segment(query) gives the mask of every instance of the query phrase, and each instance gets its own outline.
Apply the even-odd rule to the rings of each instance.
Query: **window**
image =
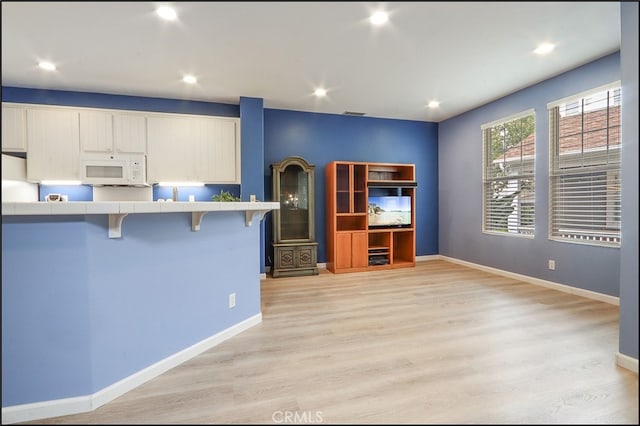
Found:
[[[621,184],[620,173],[621,159],[620,155],[621,141],[620,115],[621,91],[619,82],[549,104],[550,126],[550,239],[598,245],[620,247],[620,192]]]
[[[535,111],[530,110],[482,126],[483,138],[483,232],[494,233],[502,235],[516,235],[533,237],[535,222],[534,160],[535,156]]]

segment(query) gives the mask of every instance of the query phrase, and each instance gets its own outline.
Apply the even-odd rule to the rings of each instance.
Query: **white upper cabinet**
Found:
[[[79,112],[80,138],[80,144],[82,152],[87,153],[113,153],[113,117],[111,113],[88,110],[82,110]]]
[[[241,180],[241,143],[239,118],[183,114],[162,113],[46,105],[2,103],[2,151],[26,152],[27,162],[27,180],[34,182],[45,180],[78,180],[80,173],[80,160],[82,156],[133,154],[146,155],[147,183],[170,182],[202,182],[208,184],[239,184]]]
[[[198,139],[198,176],[206,183],[240,183],[240,155],[239,132],[239,123],[237,119],[213,118],[202,119],[199,127],[200,131]]]
[[[8,105],[2,102],[2,152],[26,152],[27,148],[26,129],[26,107],[15,105]]]
[[[146,122],[146,118],[143,114],[114,113],[113,118],[113,127],[114,149],[116,153],[147,154],[147,149]]]
[[[172,116],[173,117],[156,116],[147,118],[147,134],[148,138],[147,149],[147,183],[157,183],[163,181],[187,181],[196,182],[197,178],[195,165],[197,156],[194,146],[194,132],[196,119],[188,117]]]
[[[143,115],[93,110],[80,110],[80,145],[83,153],[96,153],[119,154],[123,153],[146,154],[146,120]]]
[[[169,181],[215,183],[240,183],[240,148],[239,119],[234,118],[176,115],[171,117],[161,116],[147,118],[148,132],[147,180],[150,184],[162,181]]]
[[[79,114],[77,110],[53,108],[27,108],[27,127],[28,141],[27,164],[27,180],[33,182],[39,182],[43,180],[79,180],[79,156],[80,152],[79,135]]]

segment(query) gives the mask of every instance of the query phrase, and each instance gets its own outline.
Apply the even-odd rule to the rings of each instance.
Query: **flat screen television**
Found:
[[[410,196],[368,196],[368,223],[369,227],[407,227],[411,226],[411,211],[412,205]]]

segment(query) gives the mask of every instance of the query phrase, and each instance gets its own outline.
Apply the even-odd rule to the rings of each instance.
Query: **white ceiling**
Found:
[[[158,2],[2,2],[2,85],[182,99],[238,104],[240,96],[263,98],[265,108],[341,114],[346,111],[366,113],[366,116],[439,122],[616,51],[620,48],[620,2],[174,2],[179,16],[176,22],[161,21],[153,12]],[[367,16],[381,7],[390,13],[390,21],[385,27],[372,27]],[[547,41],[556,43],[556,49],[544,58],[531,53],[538,43]],[[57,64],[57,70],[49,74],[37,67],[37,61],[45,59]],[[190,86],[180,81],[186,72],[198,76],[198,84]],[[326,98],[317,99],[311,93],[320,85],[329,90]],[[439,109],[429,109],[425,105],[434,98],[441,102]]]

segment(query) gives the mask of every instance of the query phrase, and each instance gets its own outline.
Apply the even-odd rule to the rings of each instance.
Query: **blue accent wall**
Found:
[[[258,262],[246,262],[259,256],[259,227],[245,225],[245,213],[240,212],[210,212],[204,216],[199,232],[191,231],[191,213],[129,214],[122,224],[122,238],[108,239],[108,215],[32,216],[2,216],[2,407],[92,394],[261,312]],[[236,292],[236,307],[228,309],[228,294]]]
[[[196,201],[212,201],[213,196],[225,191],[236,197],[240,198],[240,185],[232,184],[211,184],[200,187],[188,186],[178,186],[178,201],[189,201],[189,195],[193,195]],[[45,201],[48,194],[63,194],[68,196],[68,201],[93,201],[93,187],[90,185],[39,185],[39,201]],[[154,185],[152,188],[152,200],[155,201],[159,199],[173,199],[173,188],[164,186]]]
[[[242,164],[241,168],[242,180],[242,201],[249,201],[251,195],[255,195],[257,200],[264,201],[264,180],[262,172],[262,165],[264,161],[264,113],[263,100],[258,98],[240,97],[241,127],[242,147]],[[261,260],[260,269],[261,274],[265,272],[265,247],[264,243],[260,245],[260,258]],[[260,221],[261,235],[261,241],[263,242],[265,238],[265,221]]]
[[[240,97],[241,120],[242,156],[241,174],[242,172],[242,201],[249,201],[252,194],[259,200],[264,201],[264,185],[261,172],[264,159],[264,130],[263,99]]]
[[[440,123],[439,164],[440,254],[504,270],[613,296],[619,296],[620,264],[620,249],[558,242],[548,240],[549,207],[548,180],[549,128],[547,103],[616,81],[620,79],[620,54],[615,53],[510,95],[491,103]],[[535,198],[535,239],[482,234],[482,125],[534,107],[536,121]],[[548,259],[556,260],[556,270],[548,270]]]
[[[239,105],[195,101],[122,95],[116,95],[97,93],[38,89],[2,86],[2,101],[7,102],[41,104],[128,110],[173,113],[207,115],[231,117],[240,117]]]
[[[622,217],[622,232],[620,270],[620,338],[619,351],[638,360],[639,354],[638,332],[639,272],[639,228],[638,200],[639,166],[639,130],[638,123],[639,87],[638,83],[639,73],[638,41],[639,37],[639,6],[637,2],[621,2],[621,33],[622,115],[622,195],[621,199]]]
[[[239,198],[240,196],[240,185],[230,184],[211,184],[200,187],[188,186],[181,186],[177,187],[178,191],[178,201],[189,201],[189,195],[193,195],[196,202],[212,201],[212,196],[219,194],[223,191],[228,192],[232,195]],[[173,187],[154,185],[152,190],[153,192],[153,201],[160,199],[173,199]]]
[[[69,201],[93,201],[93,187],[89,185],[38,185],[38,190],[39,194],[38,199],[40,201],[46,201],[46,196],[49,194],[60,194],[67,195]]]
[[[2,407],[32,402],[44,401],[90,394],[92,389],[91,342],[92,327],[89,319],[90,315],[88,278],[89,274],[89,254],[86,237],[87,225],[80,217],[38,218],[38,223],[29,223],[10,216],[2,216]]]
[[[416,198],[416,255],[438,254],[438,123],[291,111],[285,110],[265,109],[265,159],[264,166],[266,201],[274,201],[271,186],[271,164],[277,163],[290,156],[299,156],[315,166],[315,236],[318,243],[318,263],[326,262],[325,207],[325,165],[335,160],[365,162],[398,163],[411,163],[416,165],[416,179],[418,184]],[[265,224],[267,253],[271,256],[272,229],[271,214]]]

